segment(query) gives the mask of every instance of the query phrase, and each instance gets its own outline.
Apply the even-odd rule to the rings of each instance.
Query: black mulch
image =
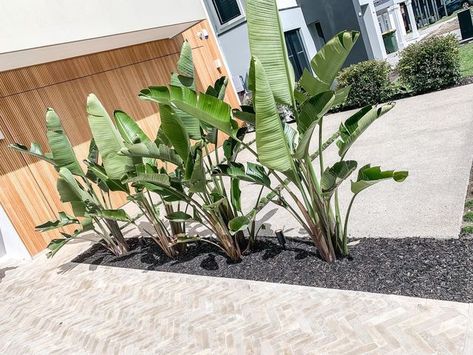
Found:
[[[134,239],[130,240],[131,251],[127,256],[115,257],[97,243],[72,261],[78,262],[130,268],[263,281],[321,287],[421,297],[462,302],[473,302],[473,239],[442,240],[418,238],[396,239],[362,239],[359,244],[352,247],[350,258],[344,258],[331,265],[319,259],[312,244],[307,241],[288,239],[286,251],[273,238],[264,238],[259,241],[255,252],[245,257],[238,263],[232,263],[215,247],[207,243],[192,244],[186,253],[176,260],[170,260],[150,241],[144,243]]]

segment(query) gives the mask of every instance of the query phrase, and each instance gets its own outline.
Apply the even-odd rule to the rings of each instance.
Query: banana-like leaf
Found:
[[[312,124],[315,121],[319,121],[334,105],[335,96],[334,92],[330,91],[326,91],[313,96],[304,102],[301,107],[299,116],[297,120],[297,125],[298,131],[302,134],[304,134]]]
[[[291,154],[294,153],[297,143],[296,143],[298,139],[299,135],[297,131],[288,124],[284,122],[283,123],[283,130],[290,149]]]
[[[162,106],[167,106],[171,105],[171,94],[169,88],[164,86],[154,86],[146,88],[140,91],[139,97],[144,100],[154,102],[160,104],[160,114],[162,117]],[[200,123],[198,119],[187,112],[182,111],[176,107],[173,107],[173,111],[181,121],[190,138],[196,140],[201,140],[201,127]],[[180,86],[172,86],[177,88]]]
[[[203,156],[201,147],[198,145],[194,151],[192,159],[193,161],[192,168],[192,172],[187,172],[186,170],[186,175],[190,177],[187,182],[189,186],[189,192],[205,192],[206,185],[206,181],[205,170],[203,164]]]
[[[54,221],[49,221],[35,227],[37,231],[44,232],[49,231],[69,225],[74,224],[80,224],[80,221],[74,217],[69,215],[64,212],[59,212],[58,215],[58,219]]]
[[[254,74],[255,78],[254,104],[256,115],[256,144],[259,162],[268,168],[283,172],[294,172],[294,167],[291,152],[286,138],[278,111],[269,84],[265,70],[257,58],[253,57]]]
[[[364,166],[359,170],[358,177],[356,181],[352,181],[351,186],[351,191],[355,194],[357,194],[371,186],[375,184],[384,180],[391,179],[397,182],[401,182],[405,180],[408,176],[408,171],[382,171],[379,166],[373,167],[369,164]]]
[[[81,187],[72,174],[67,168],[61,168],[59,172],[59,177],[57,183],[57,188],[62,202],[75,202],[92,203],[96,203],[96,200],[86,191]]]
[[[142,173],[140,172],[135,176],[128,179],[127,178],[127,182],[131,183],[135,183],[139,184],[148,183],[154,184],[160,186],[170,186],[170,181],[169,176],[165,174],[151,173]]]
[[[276,0],[247,0],[247,9],[246,13],[249,37],[250,51],[252,55],[260,60],[262,66],[266,72],[269,90],[273,95],[277,102],[293,106],[294,84],[294,74],[293,69],[288,57],[287,49],[283,33],[279,16],[279,12]]]
[[[154,164],[155,159],[171,163],[177,166],[182,166],[183,162],[179,155],[171,148],[167,146],[163,145],[157,146],[154,142],[148,141],[150,142],[141,143],[130,145],[120,150],[120,154],[122,154],[131,157],[147,158],[151,158]],[[155,165],[150,163],[144,162],[146,164]]]
[[[64,233],[63,236],[66,238],[55,239],[51,240],[47,247],[48,251],[47,256],[48,258],[52,258],[59,250],[69,242],[77,237],[77,235],[69,235]]]
[[[343,158],[351,146],[372,123],[383,115],[388,112],[394,107],[393,103],[375,107],[369,106],[365,107],[346,120],[345,122],[341,124],[339,129],[340,133],[340,138],[336,143],[339,150],[339,156]]]
[[[359,32],[349,31],[345,31],[340,33],[339,33],[325,44],[317,53],[311,61],[311,66],[319,83],[316,92],[311,92],[312,95],[325,91],[330,90],[334,81],[356,42],[359,36]]]
[[[59,168],[64,167],[68,169],[72,174],[85,177],[85,173],[80,166],[72,146],[66,134],[63,129],[60,119],[53,109],[48,108],[46,114],[46,120],[48,144],[50,148],[54,161]]]
[[[298,120],[298,128],[301,135],[293,158],[301,159],[308,154],[309,149],[312,136],[315,129],[319,123],[321,118],[333,107],[336,95],[331,91],[327,91],[312,97],[304,102],[302,105]]]
[[[183,123],[179,117],[171,107],[167,105],[160,105],[160,109],[161,123],[160,129],[169,140],[172,144],[177,153],[181,158],[183,162],[186,162],[188,158],[190,150],[190,142],[188,132]]]
[[[337,90],[335,92],[335,98],[332,104],[332,107],[336,107],[344,104],[346,101],[351,90],[351,85],[349,85],[345,87]]]
[[[321,186],[323,195],[326,199],[330,199],[338,186],[346,179],[350,176],[357,167],[357,161],[341,161],[336,163],[331,167],[326,169],[322,175],[321,180]]]
[[[190,45],[187,41],[184,41],[181,48],[180,57],[177,63],[177,69],[180,76],[185,78],[186,82],[186,86],[195,89],[194,78],[194,67],[192,55],[192,49]]]
[[[113,180],[108,177],[103,167],[97,164],[88,161],[84,161],[88,167],[88,172],[92,173],[95,178],[100,182],[106,185],[107,188],[112,191],[116,191],[129,192],[128,186],[124,184],[118,180]]]
[[[181,88],[170,86],[170,95],[172,104],[179,109],[207,124],[231,136],[234,136],[238,128],[237,122],[233,120],[231,106],[219,99],[215,97],[201,93],[197,94],[193,91],[187,88]]]
[[[126,212],[122,209],[106,210],[108,209],[99,209],[89,213],[89,215],[116,221],[129,222],[131,221],[131,219]]]
[[[241,197],[240,180],[238,179],[231,179],[231,188],[230,193],[231,199],[231,203],[235,211],[241,211]]]
[[[244,138],[247,132],[247,128],[246,127],[242,127],[240,128],[239,128],[236,134],[236,140],[234,137],[230,137],[224,141],[222,147],[223,147],[224,155],[227,160],[227,161],[232,162],[236,160],[237,156],[240,151],[241,142]]]
[[[252,125],[255,125],[255,114],[254,110],[252,106],[241,106],[241,110],[235,109],[233,111],[233,115],[238,119]]]
[[[124,146],[123,139],[103,106],[94,94],[89,94],[87,101],[87,108],[89,125],[98,148],[103,162],[104,167],[110,179],[119,180],[134,168],[132,158],[117,154]]]
[[[129,116],[126,112],[119,110],[114,110],[114,116],[115,120],[118,131],[125,142],[131,144],[139,142],[148,142],[152,141],[149,138],[139,126],[135,120]]]
[[[56,163],[51,155],[44,154],[39,144],[34,142],[31,145],[30,149],[26,146],[17,143],[11,144],[8,147],[21,153],[30,155],[45,161],[57,168],[57,164]]]
[[[229,221],[228,226],[229,229],[231,234],[236,234],[237,232],[245,230],[249,225],[251,221],[250,220],[247,216],[239,216],[234,218]]]
[[[226,88],[228,84],[228,79],[224,76],[223,76],[216,80],[216,81],[213,87],[209,86],[206,91],[207,96],[208,95],[213,96],[221,100],[224,100]]]
[[[176,211],[168,214],[165,217],[169,220],[173,222],[186,222],[192,220],[193,218],[192,216],[182,211]]]
[[[215,167],[212,172],[212,175],[217,176],[227,176],[233,179],[237,179],[269,187],[270,185],[270,180],[263,166],[256,164],[251,162],[247,163],[247,167],[246,172],[244,165],[239,163],[231,162],[227,164],[220,164]]]

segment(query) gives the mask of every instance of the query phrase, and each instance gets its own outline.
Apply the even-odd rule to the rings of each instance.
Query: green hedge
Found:
[[[413,44],[409,46],[401,52],[397,70],[403,83],[416,94],[437,90],[454,85],[460,80],[460,63],[459,46],[457,41],[453,35],[449,35],[444,37],[435,37]]]
[[[390,80],[389,76],[391,69],[389,63],[382,61],[371,60],[362,62],[352,65],[341,72],[338,78],[338,86],[341,88],[351,85],[352,87],[344,107],[361,107],[367,105],[378,104],[387,101],[393,95],[395,90]]]

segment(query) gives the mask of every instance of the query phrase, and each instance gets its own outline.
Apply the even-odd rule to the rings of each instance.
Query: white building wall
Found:
[[[201,0],[79,0],[15,0],[13,1],[0,1],[0,71],[30,65],[132,45],[149,41],[172,37],[199,21],[207,17]]]
[[[10,259],[18,259],[20,260],[31,259],[31,257],[12,224],[1,205],[0,206],[0,257],[6,257]]]

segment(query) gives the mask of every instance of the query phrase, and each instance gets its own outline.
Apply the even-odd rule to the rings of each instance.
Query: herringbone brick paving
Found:
[[[56,258],[47,261],[43,256],[28,264],[6,272],[6,276],[0,281],[0,354],[287,354],[473,354],[471,338],[473,332],[472,313],[468,304],[385,295],[206,277],[124,269],[68,263],[72,256],[88,245],[74,245],[67,248]]]

